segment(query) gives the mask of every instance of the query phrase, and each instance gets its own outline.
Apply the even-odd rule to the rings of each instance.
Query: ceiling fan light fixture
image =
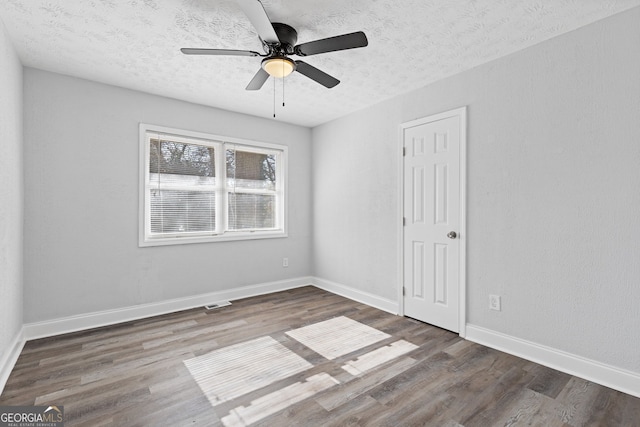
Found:
[[[278,78],[282,78],[286,77],[292,73],[296,69],[296,65],[294,61],[284,56],[274,56],[266,58],[262,61],[262,68],[271,76]]]

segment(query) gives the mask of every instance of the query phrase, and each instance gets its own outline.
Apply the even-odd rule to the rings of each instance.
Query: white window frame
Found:
[[[287,237],[287,191],[288,147],[282,145],[178,129],[155,125],[140,123],[139,130],[139,241],[139,247],[230,241]],[[199,232],[166,234],[162,236],[152,236],[151,229],[150,190],[153,186],[149,179],[150,139],[159,135],[170,136],[172,141],[191,143],[196,142],[201,145],[213,147],[216,153],[215,165],[216,171],[216,232]],[[276,225],[273,229],[256,229],[228,230],[228,192],[262,194],[265,190],[235,189],[227,187],[226,166],[226,150],[235,148],[244,151],[268,154],[276,153]]]

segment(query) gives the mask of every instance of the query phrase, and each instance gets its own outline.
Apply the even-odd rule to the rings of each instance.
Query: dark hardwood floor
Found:
[[[312,287],[303,288],[236,301],[230,306],[210,311],[200,308],[113,326],[27,342],[0,398],[0,405],[64,405],[65,426],[226,426],[248,424],[260,426],[552,426],[640,426],[640,399],[589,382],[461,339],[455,334],[406,318],[395,316]],[[354,351],[340,356],[340,348],[330,347],[341,331],[326,336],[327,351],[338,351],[332,357],[313,350],[290,331],[340,317],[371,327],[373,341],[356,343]],[[233,379],[233,368],[223,364],[251,359],[256,345],[266,345],[277,354],[239,368],[242,380],[227,387],[223,383]],[[208,359],[223,365],[217,375],[208,377],[197,368],[205,365]],[[346,334],[350,325],[341,322]]]

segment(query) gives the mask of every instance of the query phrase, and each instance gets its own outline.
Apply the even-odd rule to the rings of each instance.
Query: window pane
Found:
[[[149,172],[154,173],[210,177],[215,177],[215,157],[214,148],[201,145],[182,143],[166,140],[151,139]]]
[[[149,166],[150,202],[150,226],[152,234],[211,232],[216,232],[215,215],[215,152],[213,147],[172,141],[168,139],[158,138],[150,140]],[[182,187],[177,190],[175,186]]]
[[[264,154],[232,149],[226,150],[227,182],[228,187],[275,190],[276,186],[276,156],[273,154]]]
[[[208,192],[203,191],[150,190],[151,212],[151,233],[170,233],[215,231],[215,191]]]
[[[253,194],[233,193],[229,193],[228,198],[229,202],[228,211],[229,230],[256,229],[265,229],[275,228],[276,208],[276,200],[275,195]]]

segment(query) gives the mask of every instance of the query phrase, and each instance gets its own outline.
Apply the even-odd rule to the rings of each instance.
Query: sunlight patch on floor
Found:
[[[259,338],[227,347],[184,361],[191,374],[213,406],[231,400],[288,377],[311,368],[311,364],[301,357],[297,355],[269,336]]]
[[[228,416],[224,417],[221,421],[225,426],[230,427],[247,426],[305,399],[310,397],[339,383],[339,382],[328,374],[323,372],[310,377],[303,382],[298,382],[266,395],[255,400],[247,407],[241,406],[231,410]]]
[[[286,332],[286,334],[330,360],[355,351],[390,337],[390,335],[356,321],[343,316],[338,317]]]

